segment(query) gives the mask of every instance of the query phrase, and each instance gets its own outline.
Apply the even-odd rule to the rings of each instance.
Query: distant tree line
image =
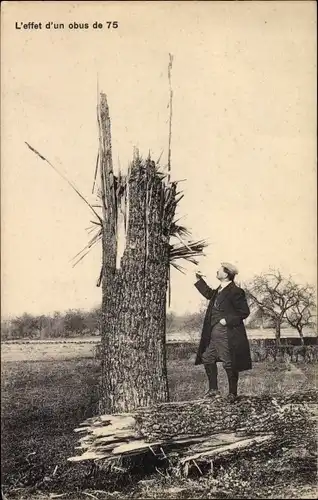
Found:
[[[99,335],[99,329],[101,313],[101,309],[97,307],[88,312],[76,309],[69,310],[64,313],[56,312],[52,315],[33,315],[26,313],[11,319],[1,321],[1,340],[30,339],[43,339],[66,338]],[[167,328],[168,332],[191,332],[201,328],[203,320],[204,311],[200,311],[196,313],[186,313],[182,315],[178,315],[173,312],[167,313]]]
[[[290,278],[285,278],[277,269],[267,273],[255,276],[251,281],[242,285],[245,290],[251,311],[251,314],[246,323],[248,328],[267,328],[274,329],[276,336],[276,342],[279,346],[282,328],[289,327],[296,329],[303,343],[304,328],[316,329],[316,313],[315,290],[311,285],[299,285]],[[1,322],[1,340],[28,339],[50,339],[98,335],[101,316],[101,310],[99,306],[88,312],[76,309],[70,309],[64,313],[56,312],[52,315],[32,315],[27,313]],[[167,331],[171,333],[199,331],[202,327],[206,307],[203,303],[197,312],[179,315],[173,312],[169,312],[166,319]]]
[[[33,315],[26,313],[11,319],[7,320],[1,322],[1,340],[27,339],[51,339],[65,337],[63,338],[82,336],[99,335],[100,308],[95,308],[91,311],[87,312],[80,310],[69,310],[64,313],[56,312],[52,315]]]

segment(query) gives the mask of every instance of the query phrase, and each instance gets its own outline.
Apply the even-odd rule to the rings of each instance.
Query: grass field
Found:
[[[99,362],[90,356],[81,356],[76,346],[72,359],[56,359],[41,361],[35,360],[23,361],[19,360],[4,361],[1,366],[2,386],[2,483],[7,497],[29,500],[52,498],[52,492],[76,499],[98,498],[131,497],[133,491],[136,498],[191,498],[221,498],[211,496],[211,484],[187,479],[172,482],[164,478],[147,479],[139,483],[139,476],[128,478],[126,484],[122,481],[120,485],[106,477],[87,477],[87,467],[67,463],[66,458],[74,454],[77,436],[73,431],[79,423],[96,412],[98,397]],[[291,391],[297,389],[315,387],[316,365],[300,363],[296,365],[270,362],[255,363],[253,371],[242,373],[239,390],[245,394],[256,394]],[[206,382],[203,368],[193,366],[195,347],[185,346],[169,347],[168,354],[169,384],[172,400],[198,399],[206,390]],[[272,495],[281,487],[282,498],[314,498],[312,479],[296,477],[297,489],[292,485],[288,487],[278,479]],[[227,387],[223,370],[219,370],[221,391],[225,392]],[[272,498],[270,489],[265,489],[263,498]]]
[[[93,336],[89,337],[77,337],[65,339],[29,340],[26,339],[3,342],[1,345],[1,359],[3,362],[16,361],[54,361],[68,360],[85,358],[89,359],[95,356],[96,345],[100,342],[100,336]],[[199,331],[186,332],[186,331],[168,332],[167,337],[168,345],[175,343],[186,344],[190,344],[198,343],[199,339]],[[274,331],[269,329],[248,329],[247,334],[252,346],[253,340],[275,339],[275,335]],[[295,338],[300,337],[295,329],[287,329],[282,330],[282,338]],[[315,337],[315,332],[311,330],[306,330],[304,334],[311,337]]]

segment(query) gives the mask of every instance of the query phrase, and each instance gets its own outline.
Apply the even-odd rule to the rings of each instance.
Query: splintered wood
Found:
[[[111,460],[119,456],[138,455],[151,452],[155,455],[164,453],[165,458],[177,453],[179,466],[183,468],[188,464],[196,465],[222,457],[227,457],[251,450],[255,451],[288,442],[291,432],[314,424],[312,409],[317,409],[318,391],[310,391],[281,396],[240,397],[235,404],[228,404],[221,398],[183,402],[165,403],[138,409],[134,413],[106,415],[91,418],[82,423],[76,432],[84,434],[77,449],[84,453],[68,459],[73,462],[89,460]]]

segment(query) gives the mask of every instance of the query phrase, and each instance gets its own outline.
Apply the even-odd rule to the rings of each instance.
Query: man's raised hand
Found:
[[[201,272],[199,271],[198,270],[195,274],[195,275],[197,279],[198,280],[202,279],[202,275],[203,276]]]

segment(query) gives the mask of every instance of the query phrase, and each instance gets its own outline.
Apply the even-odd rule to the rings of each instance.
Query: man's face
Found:
[[[218,279],[222,280],[227,278],[227,273],[225,272],[223,267],[221,266],[218,270],[216,276]]]

